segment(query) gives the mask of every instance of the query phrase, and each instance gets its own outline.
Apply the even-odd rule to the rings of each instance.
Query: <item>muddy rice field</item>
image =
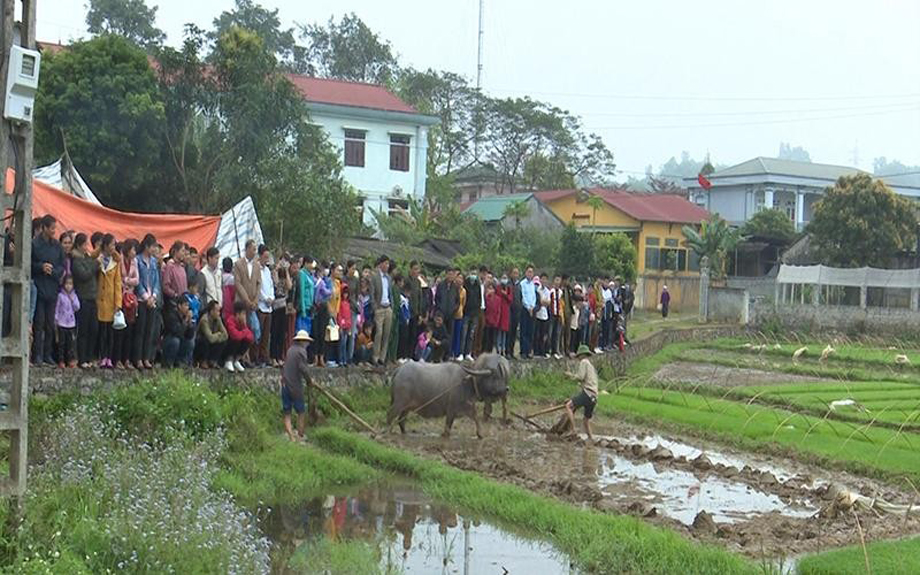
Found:
[[[745,556],[764,573],[920,573],[920,491],[920,369],[920,354],[906,349],[837,342],[779,342],[768,345],[735,339],[671,347],[636,364],[626,378],[601,378],[601,394],[592,424],[593,440],[582,431],[582,413],[576,413],[576,433],[561,435],[549,429],[561,420],[558,412],[526,420],[519,415],[534,413],[563,401],[578,389],[560,373],[512,382],[512,418],[507,423],[494,418],[483,426],[485,438],[477,440],[471,420],[457,419],[451,438],[441,437],[442,421],[410,417],[405,436],[395,431],[377,438],[383,445],[582,508],[627,517],[678,533],[684,538]],[[378,541],[383,573],[577,573],[572,561],[546,540],[490,517],[468,513],[427,497],[417,484],[400,478],[314,499],[296,508],[274,509],[264,523],[273,540],[299,540],[336,534]],[[845,548],[844,556],[824,553]]]

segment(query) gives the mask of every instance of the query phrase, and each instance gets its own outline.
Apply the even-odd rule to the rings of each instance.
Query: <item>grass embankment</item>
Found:
[[[866,552],[868,558],[872,575],[899,575],[920,572],[920,537],[906,540],[873,542],[867,545]],[[854,546],[838,550],[806,557],[800,560],[797,571],[799,575],[868,575],[865,566],[865,555],[861,546]]]
[[[432,461],[421,459],[338,429],[326,428],[312,431],[309,439],[322,448],[337,454],[353,457],[360,463],[411,477],[431,496],[471,512],[488,515],[530,531],[538,536],[547,538],[566,554],[581,568],[594,573],[727,574],[756,572],[755,567],[739,556],[711,547],[692,543],[672,532],[653,527],[635,518],[600,513],[576,508],[552,499],[536,495],[518,487],[499,483]]]

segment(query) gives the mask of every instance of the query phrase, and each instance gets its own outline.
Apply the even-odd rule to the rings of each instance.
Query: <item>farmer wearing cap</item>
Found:
[[[577,381],[581,384],[581,391],[576,395],[567,401],[565,405],[566,413],[572,429],[574,430],[574,411],[579,408],[584,407],[584,427],[589,439],[593,441],[590,424],[597,401],[598,391],[598,378],[595,368],[588,358],[592,353],[587,345],[581,344],[577,350],[576,357],[579,361],[577,369],[575,373],[566,372],[566,376]]]
[[[303,439],[305,424],[305,411],[304,380],[308,386],[313,386],[308,370],[310,364],[307,352],[307,347],[313,340],[307,331],[301,329],[293,338],[291,347],[287,351],[282,371],[281,396],[284,427],[287,434],[292,441],[297,441],[292,429],[291,414],[292,409],[298,413],[297,429],[299,437]],[[316,421],[315,404],[310,394],[310,410],[311,422]]]

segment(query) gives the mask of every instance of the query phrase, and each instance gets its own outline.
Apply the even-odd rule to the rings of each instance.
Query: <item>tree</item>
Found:
[[[528,217],[530,214],[530,207],[526,201],[516,201],[506,205],[503,211],[503,218],[513,218],[515,222],[515,230],[520,230],[521,224],[521,220]]]
[[[556,272],[560,274],[566,274],[572,276],[583,276],[592,275],[596,272],[595,257],[595,245],[593,236],[579,232],[575,226],[570,223],[563,230],[560,240],[559,251],[557,255]]]
[[[895,159],[889,162],[885,156],[876,158],[873,163],[873,173],[877,176],[885,176],[909,173],[913,175],[920,174],[920,166],[914,166],[906,165]]]
[[[324,77],[353,81],[386,84],[394,77],[399,67],[389,42],[382,39],[374,32],[353,12],[344,16],[338,23],[331,17],[326,27],[315,24],[301,26],[301,37],[308,41],[306,56],[316,73]]]
[[[157,7],[148,7],[144,0],[89,0],[89,4],[86,19],[87,28],[90,33],[96,35],[113,34],[121,36],[143,48],[150,49],[163,43],[166,37],[163,31],[155,26]]]
[[[679,194],[686,191],[672,179],[659,177],[649,174],[647,177],[647,183],[650,190],[655,193],[668,194]]]
[[[712,214],[708,220],[702,222],[699,232],[693,226],[683,226],[682,230],[688,244],[699,256],[708,258],[712,275],[717,278],[724,277],[726,258],[727,254],[735,248],[740,239],[740,235],[737,229],[732,228],[728,223],[717,214]]]
[[[596,228],[597,224],[596,216],[598,211],[603,208],[606,202],[602,197],[592,194],[591,194],[584,203],[592,209],[592,220],[593,234],[597,232]]]
[[[781,141],[777,158],[781,159],[805,162],[811,162],[810,154],[801,146],[792,147],[792,145]]]
[[[294,29],[281,27],[278,9],[269,10],[250,0],[236,0],[234,9],[222,12],[214,21],[214,29],[210,34],[211,39],[215,44],[220,37],[234,27],[238,27],[248,30],[261,38],[265,49],[275,56],[281,69],[298,73],[315,73],[306,56],[306,48],[297,44]]]
[[[786,213],[778,209],[764,209],[757,213],[749,220],[745,224],[741,230],[741,235],[746,236],[777,240],[785,244],[791,243],[796,235],[796,230],[794,225]]]
[[[210,59],[219,101],[210,120],[219,129],[219,137],[215,142],[223,159],[213,179],[214,198],[225,205],[234,203],[249,191],[253,194],[260,214],[265,214],[265,229],[278,239],[283,225],[285,242],[292,238],[295,245],[308,246],[317,253],[333,253],[334,248],[341,247],[339,239],[352,233],[359,225],[355,207],[358,198],[342,178],[338,152],[331,146],[322,130],[309,122],[309,113],[302,96],[284,75],[275,57],[257,34],[239,27],[232,27],[219,38]]]
[[[42,67],[42,77],[36,101],[35,130],[35,157],[37,162],[49,162],[57,159],[63,151],[65,139],[70,156],[105,204],[117,208],[145,209],[170,203],[169,194],[151,194],[162,185],[161,135],[164,118],[164,107],[160,99],[155,78],[144,51],[125,38],[113,35],[103,35],[88,41],[75,43],[66,50],[46,57]]]
[[[631,239],[625,234],[619,233],[597,235],[594,240],[597,273],[614,277],[618,276],[630,284],[635,280],[637,273],[637,251]]]
[[[223,137],[215,117],[218,103],[217,88],[211,74],[207,73],[201,54],[205,41],[204,33],[193,25],[187,25],[185,37],[181,51],[166,46],[158,52],[159,71],[158,81],[165,112],[164,134],[170,162],[175,171],[185,202],[183,208],[195,212],[207,211],[217,199],[214,189],[213,179],[223,155],[222,150]]]
[[[914,206],[909,200],[897,195],[881,181],[872,179],[868,174],[858,174],[853,176],[841,177],[814,206],[814,214],[808,230],[824,262],[831,265],[848,267],[877,266],[885,266],[898,251],[909,249],[915,245],[917,230],[917,216]]]

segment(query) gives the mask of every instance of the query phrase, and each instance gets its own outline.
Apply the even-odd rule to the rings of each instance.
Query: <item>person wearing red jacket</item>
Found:
[[[509,343],[509,335],[511,320],[511,308],[513,300],[513,288],[507,276],[503,275],[499,284],[496,288],[496,292],[500,299],[500,317],[498,326],[497,343],[497,352],[502,355],[506,355],[513,352],[514,342],[510,342],[511,349],[508,349]]]
[[[490,283],[486,286],[485,329],[482,352],[493,353],[496,342],[501,318],[502,299],[496,290],[494,285]]]
[[[226,325],[229,338],[225,352],[226,356],[225,368],[231,372],[245,372],[244,368],[239,359],[253,343],[255,339],[252,331],[248,326],[247,316],[249,310],[245,303],[239,301],[233,304],[233,315],[228,318]]]

